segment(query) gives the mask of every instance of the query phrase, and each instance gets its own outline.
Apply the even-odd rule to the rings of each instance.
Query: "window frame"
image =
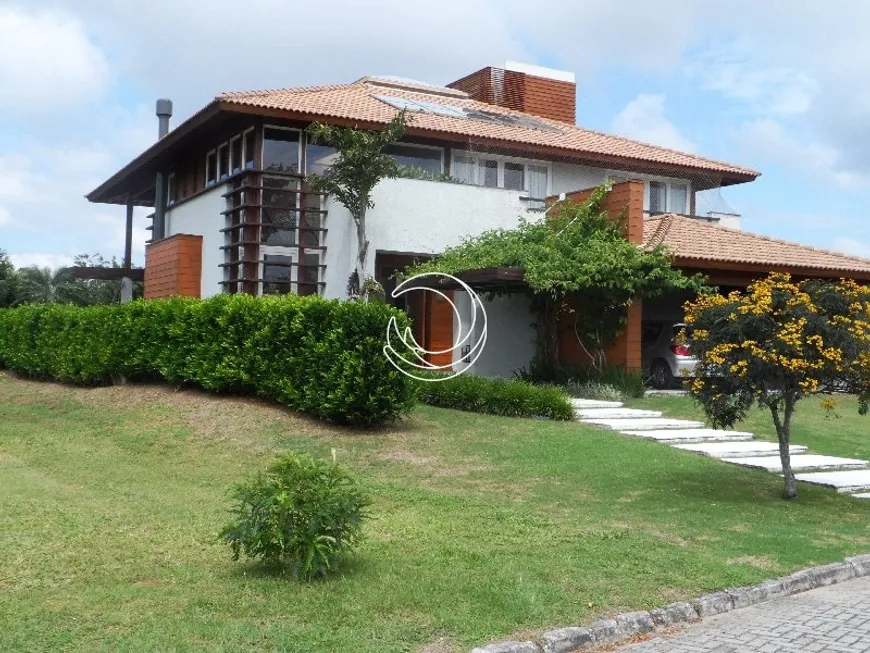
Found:
[[[553,194],[553,166],[551,161],[525,158],[506,155],[472,152],[467,150],[453,149],[451,153],[451,178],[455,169],[457,155],[471,159],[471,166],[474,176],[472,183],[464,182],[477,187],[512,191],[510,192],[530,193],[529,185],[530,179],[529,166],[544,167],[547,171],[547,197]],[[505,163],[523,164],[524,168],[523,190],[504,188],[504,167]],[[492,160],[497,162],[497,187],[481,185],[478,175],[481,160]],[[528,194],[529,199],[545,200],[546,198],[533,198]]]
[[[217,148],[214,148],[206,153],[205,175],[204,186],[206,188],[216,185],[218,181],[218,169]],[[209,180],[209,161],[211,157],[214,157],[214,173],[215,175],[213,179]]]
[[[445,147],[426,144],[403,142],[400,141],[392,144],[393,146],[414,148],[421,149],[435,150],[439,151],[440,157],[440,169],[438,174],[444,174],[445,166]]]
[[[265,148],[266,138],[265,133],[266,129],[274,129],[286,131],[292,131],[298,133],[297,148],[297,170],[296,174],[303,176],[304,171],[303,166],[305,162],[303,155],[304,146],[303,139],[305,135],[304,131],[300,128],[269,124],[263,124],[261,127],[261,141],[263,145],[260,149],[260,154],[259,169],[265,172],[282,174],[280,172],[274,171],[266,171],[264,165]]]
[[[605,179],[612,182],[632,180],[644,181],[644,215],[660,215],[660,213],[654,214],[650,213],[650,181],[665,184],[665,196],[666,208],[664,213],[673,213],[681,215],[689,215],[691,208],[691,199],[693,188],[691,180],[678,178],[665,177],[656,175],[628,173],[624,171],[614,170],[608,170]],[[675,210],[672,206],[672,189],[674,185],[686,187],[686,198],[684,210]]]
[[[173,206],[177,201],[177,180],[176,173],[172,172],[167,176],[166,189],[166,201],[165,206],[168,208]]]

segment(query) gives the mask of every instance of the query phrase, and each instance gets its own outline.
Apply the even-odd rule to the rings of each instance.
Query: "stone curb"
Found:
[[[779,579],[767,580],[752,586],[724,590],[704,595],[690,601],[675,603],[648,611],[641,611],[618,614],[615,618],[596,621],[587,627],[568,627],[545,632],[538,642],[506,641],[472,649],[471,653],[571,653],[603,644],[611,644],[625,640],[637,635],[651,633],[657,629],[694,621],[771,600],[870,575],[870,553],[848,558],[843,562],[809,568]]]

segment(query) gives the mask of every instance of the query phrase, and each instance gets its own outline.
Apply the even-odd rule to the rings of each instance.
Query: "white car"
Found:
[[[692,356],[689,344],[678,344],[676,340],[677,336],[687,325],[683,323],[644,322],[642,326],[642,361],[643,369],[653,387],[657,389],[667,389],[673,387],[677,381],[687,376],[693,376],[697,360]]]

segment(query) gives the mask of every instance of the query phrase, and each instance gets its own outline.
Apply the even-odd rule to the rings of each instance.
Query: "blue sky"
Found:
[[[81,252],[120,256],[123,249],[123,207],[89,205],[82,196],[147,146],[156,135],[153,100],[166,95],[175,101],[174,125],[222,91],[350,81],[367,74],[392,74],[443,84],[481,67],[516,60],[570,70],[578,76],[578,124],[755,168],[763,173],[758,181],[723,190],[722,198],[743,215],[744,229],[870,257],[870,223],[863,217],[870,194],[870,49],[864,26],[870,23],[870,6],[847,2],[715,2],[704,0],[644,2],[542,0],[533,6],[518,0],[443,0],[434,13],[423,4],[383,0],[362,4],[348,0],[325,0],[317,4],[248,0],[243,16],[233,0],[131,0],[121,3],[98,0],[0,0],[0,244],[19,264],[62,265]],[[143,212],[138,215],[134,257],[141,263],[145,238]],[[302,24],[312,29],[287,29]]]

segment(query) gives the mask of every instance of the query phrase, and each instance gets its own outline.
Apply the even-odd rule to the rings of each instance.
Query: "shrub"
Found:
[[[641,370],[628,370],[620,366],[608,366],[599,371],[591,367],[579,367],[573,368],[566,373],[569,382],[579,385],[594,384],[610,386],[618,391],[625,398],[642,398],[646,390],[646,380]]]
[[[306,454],[281,456],[267,471],[248,482],[236,486],[232,493],[235,504],[233,509],[234,521],[223,529],[220,536],[232,549],[234,561],[242,555],[288,571],[296,578],[307,580],[324,576],[334,569],[337,562],[359,542],[369,500],[344,468],[333,463],[316,460]]]
[[[581,384],[574,381],[569,381],[565,386],[566,392],[573,397],[604,401],[624,401],[624,394],[617,388],[608,384],[590,381]]]
[[[419,382],[419,397],[422,402],[430,405],[474,412],[517,417],[545,417],[557,420],[571,420],[574,416],[573,409],[564,391],[560,388],[549,386],[539,386],[520,380],[507,380],[468,375],[464,375],[437,382]]]
[[[0,365],[25,375],[82,384],[105,384],[117,379],[161,379],[175,383],[193,383],[211,391],[255,393],[327,421],[357,425],[374,425],[396,418],[413,407],[415,384],[393,367],[382,352],[389,317],[395,316],[401,326],[408,324],[406,315],[381,303],[337,302],[318,297],[274,296],[257,298],[241,295],[221,295],[205,300],[182,298],[82,308],[68,305],[32,305],[0,310]]]

